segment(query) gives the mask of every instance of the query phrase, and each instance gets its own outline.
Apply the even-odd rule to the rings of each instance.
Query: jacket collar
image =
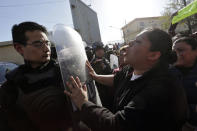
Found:
[[[141,80],[147,78],[145,79],[149,78],[153,78],[151,76],[157,77],[161,77],[162,75],[166,75],[168,72],[169,65],[166,63],[159,62],[154,66],[150,69],[150,70],[146,72],[140,77],[136,79],[136,81]]]

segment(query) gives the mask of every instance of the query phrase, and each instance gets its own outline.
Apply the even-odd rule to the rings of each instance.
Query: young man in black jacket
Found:
[[[106,108],[97,106],[87,100],[86,90],[86,86],[82,86],[79,79],[71,77],[71,83],[67,83],[70,88],[71,92],[64,91],[73,101],[81,111],[81,119],[93,130],[99,130],[106,131],[104,130],[123,131],[179,131],[185,121],[187,106],[186,99],[183,88],[177,80],[169,73],[168,66],[168,60],[171,54],[172,42],[171,37],[165,32],[159,29],[146,29],[139,34],[138,34],[135,40],[128,45],[125,55],[125,61],[133,68],[133,72],[129,72],[124,70],[115,75],[97,75],[88,62],[87,65],[90,71],[90,75],[98,82],[116,88],[116,92],[114,95],[113,113]]]
[[[45,27],[34,22],[24,22],[17,25],[14,25],[12,29],[12,34],[14,47],[16,50],[24,59],[25,64],[21,65],[16,69],[10,72],[6,76],[7,80],[0,89],[0,130],[5,131],[9,130],[12,131],[66,131],[71,129],[79,131],[78,124],[78,116],[75,116],[72,112],[72,107],[68,106],[70,103],[69,99],[63,93],[64,89],[59,66],[55,61],[51,59],[51,44],[47,36],[47,31]],[[83,128],[84,130],[87,129],[88,128]]]

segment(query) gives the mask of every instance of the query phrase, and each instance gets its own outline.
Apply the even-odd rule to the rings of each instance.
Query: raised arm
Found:
[[[102,84],[108,86],[112,87],[113,85],[114,77],[113,73],[112,75],[100,75],[96,74],[96,73],[89,62],[87,60],[86,62],[86,66],[88,69],[89,73],[92,78],[93,79],[97,82]]]

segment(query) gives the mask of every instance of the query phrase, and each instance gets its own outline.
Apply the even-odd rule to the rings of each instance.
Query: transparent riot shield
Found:
[[[65,89],[68,90],[68,89],[65,83],[67,82],[65,81],[69,81],[69,77],[72,76],[75,78],[77,76],[79,77],[82,83],[86,83],[88,90],[88,96],[90,97],[94,97],[96,101],[93,103],[100,104],[101,104],[100,101],[97,90],[94,83],[90,78],[85,65],[87,58],[84,45],[81,37],[78,32],[71,28],[61,24],[59,24],[55,26],[53,31],[52,34],[52,41],[55,45],[57,54],[58,61],[60,66],[61,72],[62,77]],[[75,111],[75,106],[74,109]]]
[[[55,44],[57,55],[58,60],[60,65],[62,76],[65,85],[66,80],[67,81],[69,81],[69,76],[73,75],[71,76],[75,77],[78,76],[82,82],[85,82],[87,80],[87,76],[85,64],[87,57],[85,53],[85,48],[84,50],[83,42],[81,37],[76,31],[69,27],[64,26],[64,25],[59,24],[54,27],[54,30],[52,34],[52,39]]]

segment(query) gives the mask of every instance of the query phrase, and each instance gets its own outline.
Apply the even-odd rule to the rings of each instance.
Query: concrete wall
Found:
[[[99,41],[100,42],[101,40],[100,31],[98,22],[97,13],[81,1],[79,0],[70,0],[72,16],[74,25],[74,28],[81,34],[83,41],[85,41],[87,44]]]
[[[18,64],[22,64],[23,62],[24,64],[23,59],[15,50],[11,42],[10,41],[8,42],[0,42],[0,61],[12,62]]]

